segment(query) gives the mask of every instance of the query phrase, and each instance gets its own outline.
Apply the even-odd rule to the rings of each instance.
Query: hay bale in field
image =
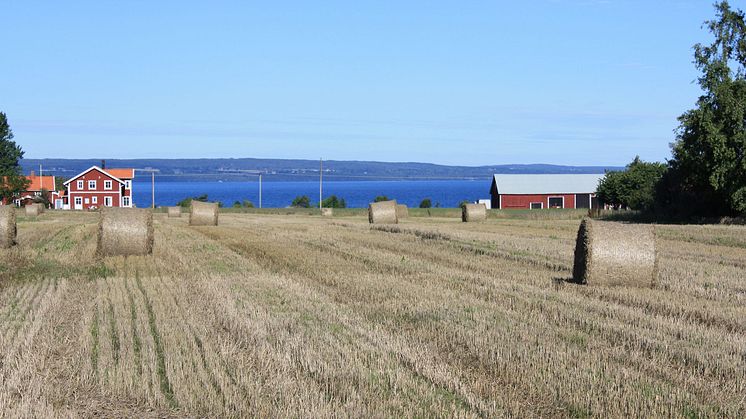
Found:
[[[25,215],[28,217],[36,217],[42,213],[43,212],[42,205],[37,203],[31,203],[33,204],[26,205],[25,208]]]
[[[383,201],[369,204],[369,224],[398,224],[397,209],[397,205],[396,201]]]
[[[218,226],[219,211],[218,203],[210,203],[192,200],[191,205],[189,224],[191,226]]]
[[[581,222],[577,236],[574,260],[573,277],[575,282],[592,285],[622,285],[650,287],[657,281],[658,265],[655,229],[652,225],[629,224],[625,223],[599,221],[587,218]]]
[[[333,215],[333,208],[322,208],[321,211],[321,215],[325,217],[332,217]]]
[[[168,207],[168,218],[180,218],[181,216],[181,208],[180,206],[176,206],[174,207]]]
[[[106,207],[100,211],[98,232],[97,255],[102,256],[127,256],[152,254],[154,240],[153,217],[152,212],[148,209]]]
[[[16,212],[14,207],[10,205],[0,206],[0,248],[8,249],[16,244],[17,231],[16,218]]]
[[[486,220],[487,216],[486,204],[465,204],[462,208],[462,222],[476,222]]]
[[[409,217],[408,207],[407,206],[402,204],[398,204],[396,207],[397,219],[400,220],[405,219]]]

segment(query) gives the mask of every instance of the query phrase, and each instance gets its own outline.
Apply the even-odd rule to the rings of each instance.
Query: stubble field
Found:
[[[447,218],[411,218],[394,227],[370,227],[366,218],[235,214],[221,215],[220,227],[188,227],[187,220],[156,215],[154,256],[96,259],[96,214],[47,213],[36,220],[19,219],[19,245],[0,254],[0,417],[136,416],[141,417],[244,417],[248,416],[359,417],[631,416],[746,417],[746,228],[735,226],[659,226],[660,278],[654,289],[581,286],[568,283],[578,220],[491,219],[478,225]]]

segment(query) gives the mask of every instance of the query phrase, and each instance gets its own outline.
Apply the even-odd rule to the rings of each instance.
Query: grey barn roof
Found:
[[[605,174],[498,174],[494,176],[494,181],[493,188],[496,184],[498,193],[510,195],[517,194],[560,194],[595,193],[600,180]]]

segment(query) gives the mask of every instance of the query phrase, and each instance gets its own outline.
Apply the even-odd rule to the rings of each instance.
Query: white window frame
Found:
[[[89,180],[88,183],[88,190],[97,190],[97,181],[95,180]]]
[[[78,180],[77,183],[77,189],[81,191],[84,190],[85,182],[84,180]]]
[[[111,196],[108,196],[104,197],[104,206],[108,207],[112,207],[113,205],[113,199]]]
[[[565,203],[565,197],[563,196],[548,196],[547,199],[547,204],[546,208],[554,208],[549,205],[549,201],[550,199],[561,198],[562,200],[562,205],[561,209],[565,209],[566,208]]]
[[[98,200],[97,198],[99,197],[95,196],[92,196],[91,201],[92,204],[98,204]]]
[[[113,181],[111,180],[104,180],[104,190],[113,190]]]
[[[130,188],[131,190],[131,182],[132,181],[128,180],[123,181],[125,182],[125,189],[129,190]]]
[[[131,200],[129,196],[124,196],[120,199],[122,199],[122,206],[125,207],[131,207]]]
[[[535,204],[539,204],[540,206],[539,210],[544,208],[544,203],[542,202],[530,202],[529,205],[529,209],[536,209],[532,207]]]
[[[80,206],[82,207],[83,205],[83,198],[81,197],[74,197],[74,205],[75,207]]]

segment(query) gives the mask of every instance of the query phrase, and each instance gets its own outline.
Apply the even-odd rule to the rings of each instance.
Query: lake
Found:
[[[489,198],[490,179],[485,180],[457,180],[383,181],[334,181],[324,182],[324,198],[334,195],[345,200],[348,207],[366,207],[376,196],[384,195],[410,207],[417,207],[424,198],[430,198],[434,206],[438,203],[444,207],[456,207],[463,200],[473,201]],[[160,182],[155,178],[156,206],[172,206],[184,198],[208,194],[210,201],[221,201],[228,207],[236,201],[249,200],[259,206],[259,181],[248,182],[214,181],[184,182],[168,181]],[[263,207],[288,207],[296,196],[308,195],[312,202],[318,203],[319,189],[318,182],[301,181],[289,182],[265,182],[263,184]],[[151,180],[142,178],[133,183],[134,201],[137,206],[142,208],[151,206]]]

